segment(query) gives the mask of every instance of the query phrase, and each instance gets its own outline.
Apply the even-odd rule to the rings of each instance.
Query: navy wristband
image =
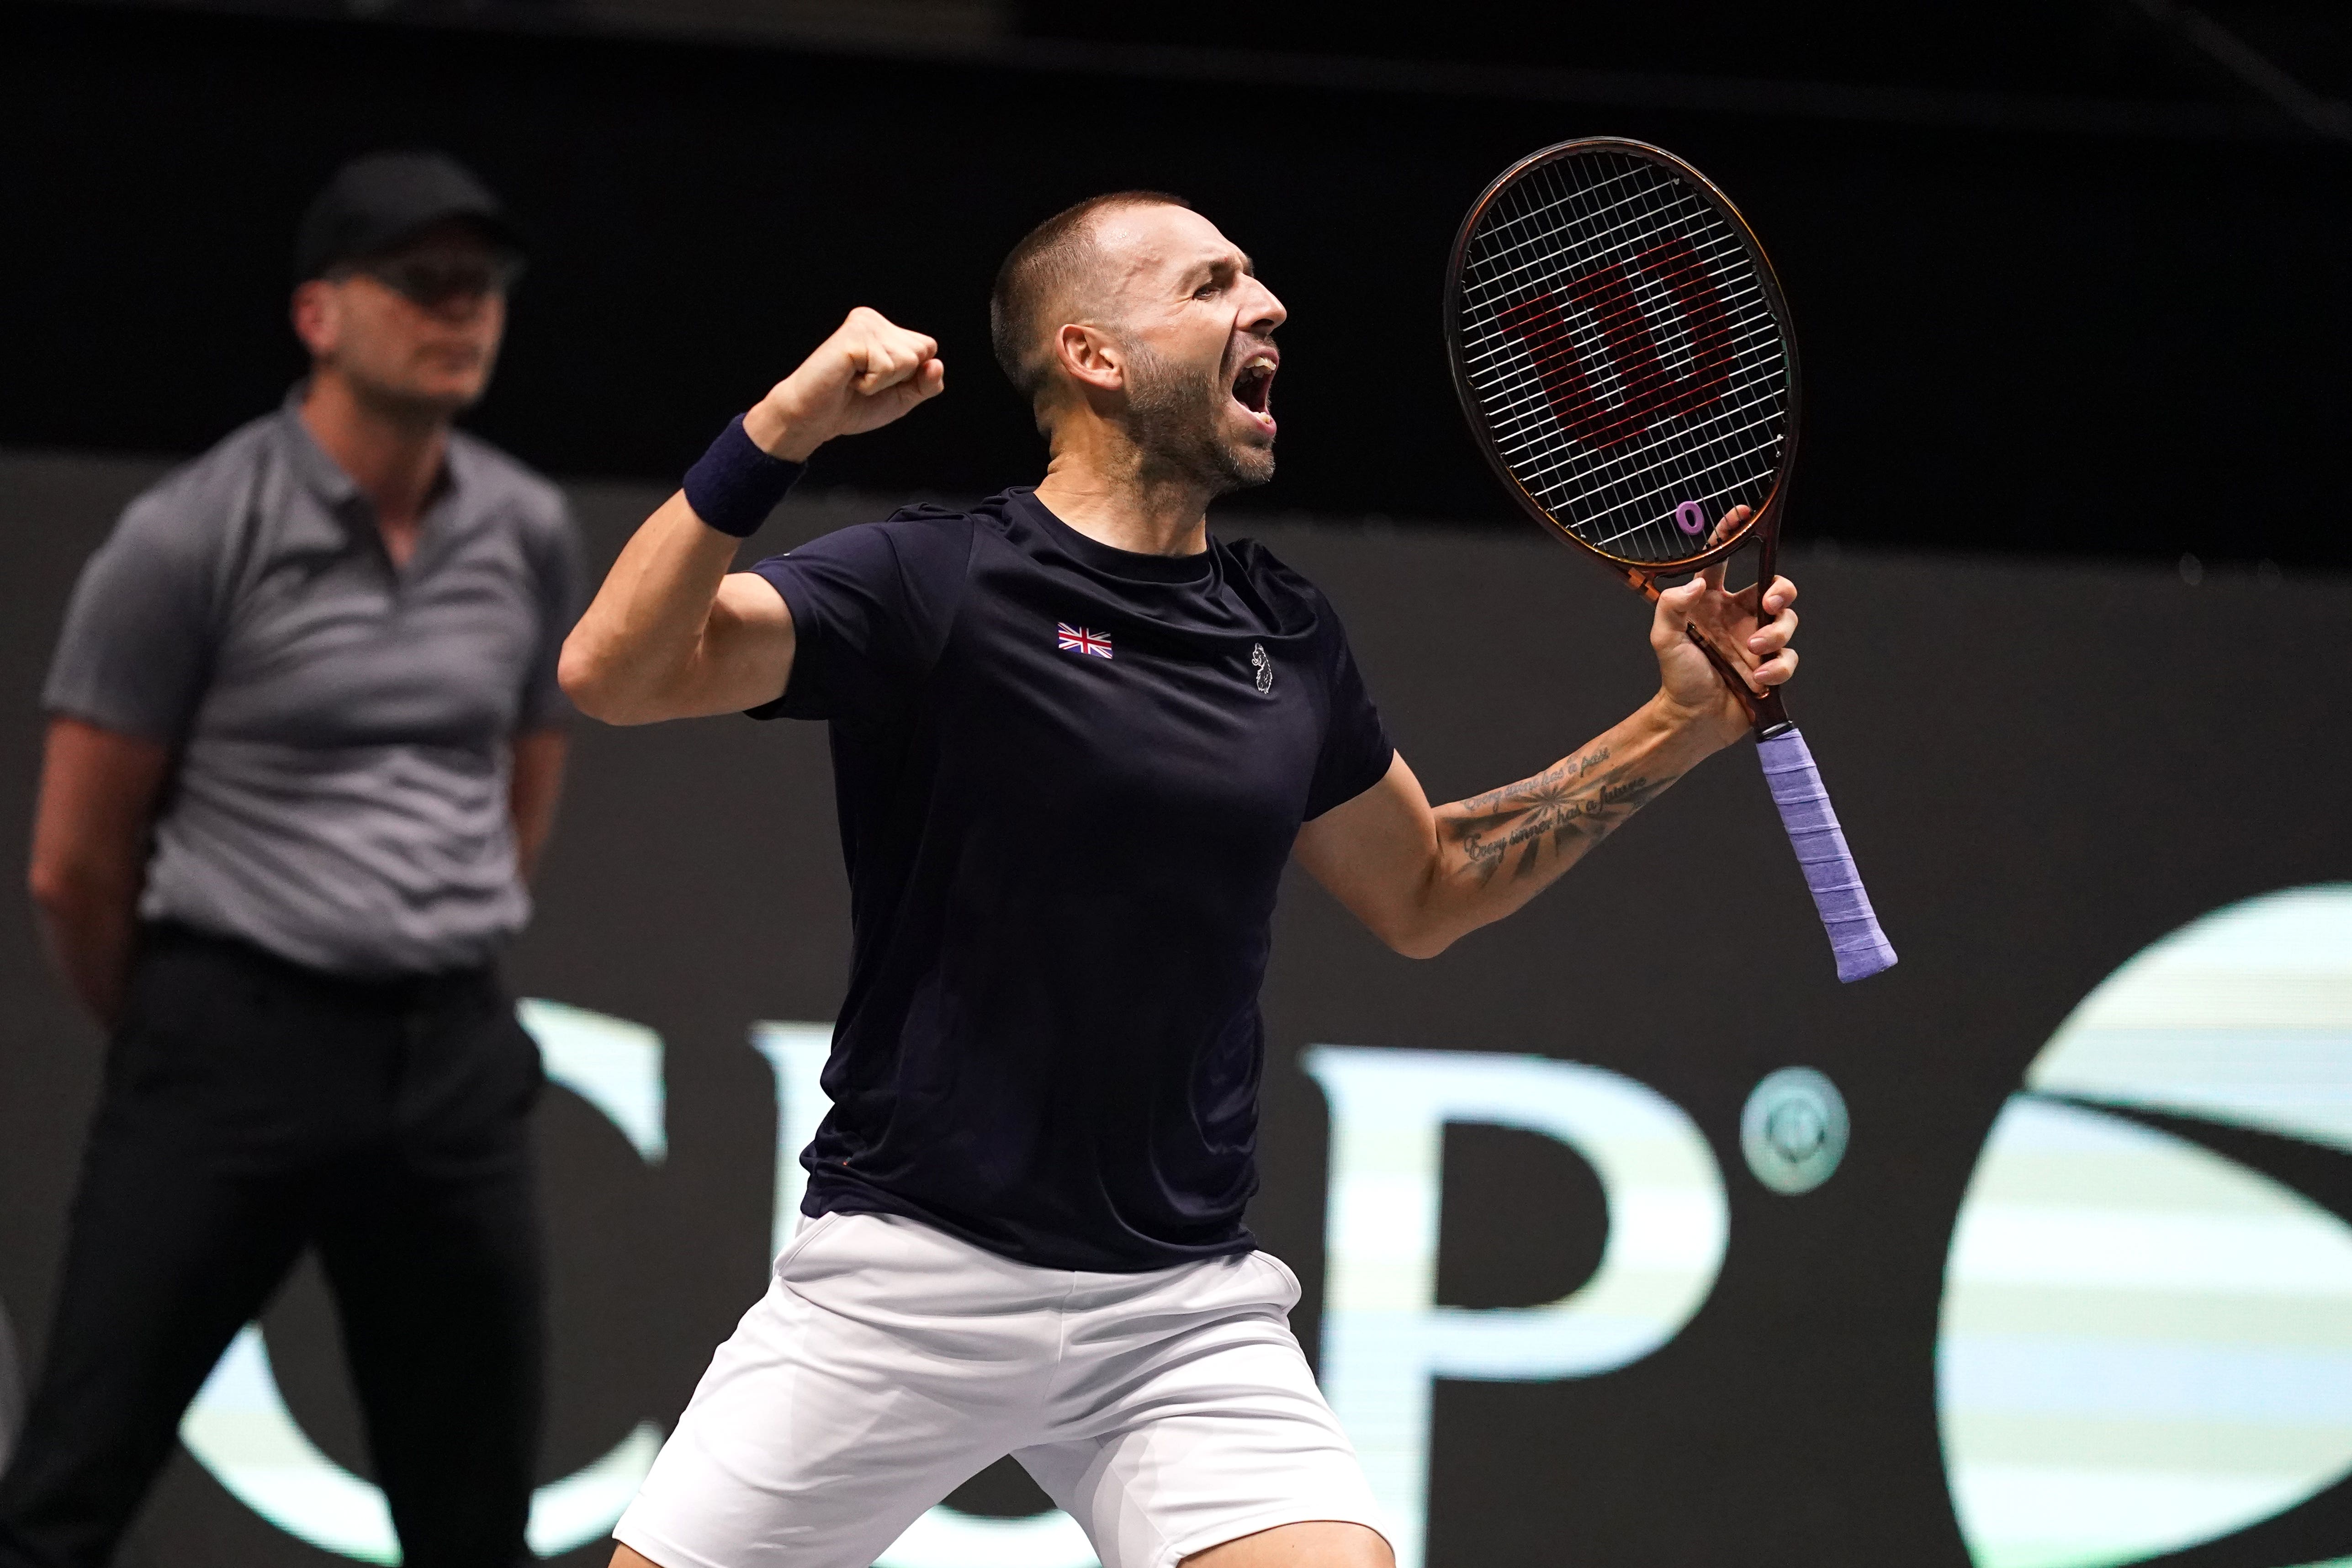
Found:
[[[684,478],[682,489],[696,515],[709,526],[738,538],[749,537],[761,526],[803,471],[804,465],[771,456],[761,450],[745,431],[743,417],[738,415]]]

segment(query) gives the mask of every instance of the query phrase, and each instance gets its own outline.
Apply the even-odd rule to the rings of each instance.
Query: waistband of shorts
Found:
[[[793,1243],[824,1219],[868,1219],[899,1230],[908,1240],[935,1253],[951,1255],[970,1265],[1010,1279],[1039,1280],[1081,1279],[1143,1284],[1172,1278],[1190,1270],[1260,1254],[1255,1239],[1245,1233],[1238,1243],[1137,1266],[1102,1267],[1090,1262],[1027,1257],[996,1247],[933,1218],[853,1197],[842,1202],[824,1202],[814,1215],[804,1210]]]

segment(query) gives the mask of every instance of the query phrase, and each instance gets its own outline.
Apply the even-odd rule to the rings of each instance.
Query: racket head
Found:
[[[1682,159],[1649,144],[1617,137],[1565,141],[1519,160],[1491,183],[1465,216],[1451,252],[1444,304],[1448,356],[1463,412],[1496,475],[1533,520],[1637,581],[1700,569],[1777,529],[1797,448],[1801,382],[1792,322],[1775,271],[1748,224],[1718,187]],[[1737,531],[1718,532],[1721,516],[1741,503],[1753,510]]]

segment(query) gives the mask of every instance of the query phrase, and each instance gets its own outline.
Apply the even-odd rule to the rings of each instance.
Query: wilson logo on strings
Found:
[[[1690,241],[1674,237],[1630,258],[1590,269],[1555,289],[1535,294],[1501,310],[1496,323],[1527,348],[1550,410],[1568,437],[1582,445],[1605,449],[1632,441],[1660,423],[1689,416],[1718,401],[1727,384],[1732,365],[1730,324],[1719,292]],[[1686,338],[1686,369],[1673,374],[1643,295],[1671,302],[1675,320],[1661,324]],[[1580,337],[1597,339],[1607,362],[1605,370],[1590,365]],[[1613,401],[1601,382],[1614,381]]]

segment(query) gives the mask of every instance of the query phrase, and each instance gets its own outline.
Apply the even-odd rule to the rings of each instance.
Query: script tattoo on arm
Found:
[[[1654,776],[1610,765],[1611,749],[1601,745],[1517,783],[1441,807],[1437,813],[1442,847],[1460,857],[1459,868],[1474,874],[1480,887],[1489,885],[1508,860],[1514,880],[1532,877],[1542,868],[1548,846],[1555,865],[1574,858],[1606,837],[1620,823],[1675,782],[1678,774]]]

